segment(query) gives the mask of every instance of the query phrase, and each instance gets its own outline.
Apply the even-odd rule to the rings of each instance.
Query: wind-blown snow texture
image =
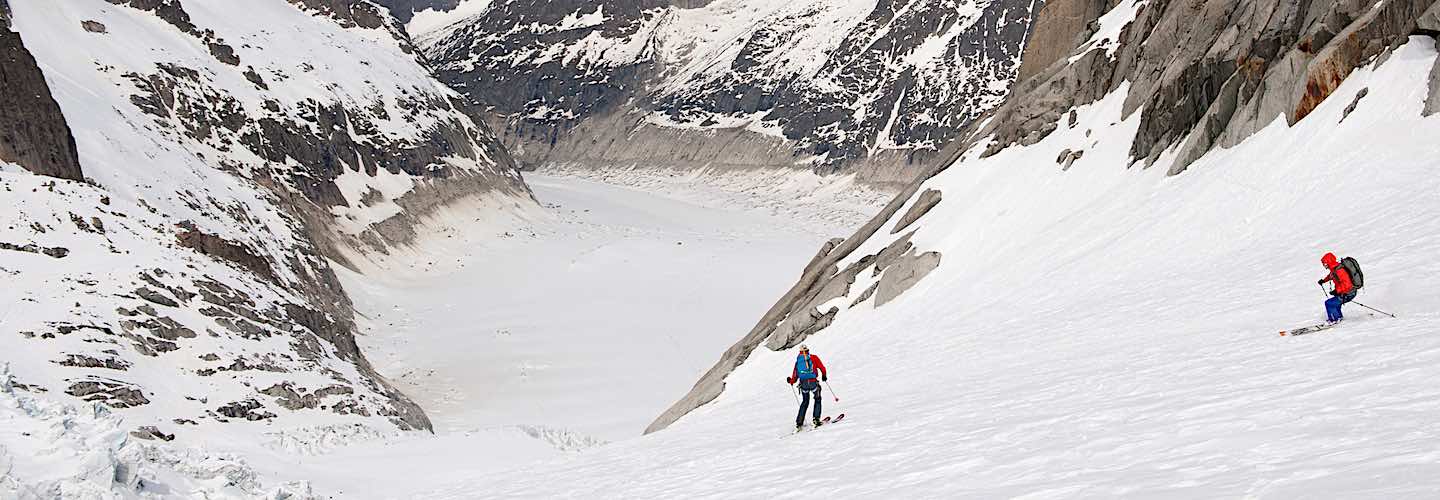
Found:
[[[939,267],[895,300],[877,309],[870,300],[843,309],[832,325],[805,340],[825,360],[838,401],[827,401],[827,413],[847,412],[846,423],[789,437],[795,402],[783,381],[795,352],[758,349],[728,377],[725,392],[663,431],[559,461],[470,477],[426,496],[458,499],[478,490],[497,497],[895,497],[1301,497],[1422,498],[1440,493],[1440,428],[1432,417],[1440,408],[1440,336],[1440,299],[1429,285],[1440,278],[1439,144],[1440,117],[1421,118],[1427,75],[1438,56],[1432,38],[1416,37],[1380,62],[1359,67],[1304,119],[1291,126],[1278,118],[1243,142],[1202,156],[1181,176],[1167,176],[1165,156],[1151,169],[1128,168],[1141,113],[1122,113],[1129,85],[1075,111],[1076,127],[1061,126],[1044,139],[981,159],[985,141],[921,187],[943,191],[945,199],[915,223],[914,246],[943,254]],[[1398,319],[1375,316],[1352,304],[1341,327],[1305,337],[1283,338],[1276,331],[1322,320],[1319,256],[1326,250],[1357,257],[1366,267],[1367,287],[1358,300],[1396,312]],[[900,210],[853,254],[858,260],[904,237],[887,231],[906,211]],[[1084,145],[1088,152],[1065,171],[1054,163],[1058,152]],[[1346,116],[1346,105],[1366,87],[1368,95]]]
[[[1001,101],[1014,77],[1032,13],[1042,2],[1027,0],[942,1],[922,0],[857,0],[829,1],[725,0],[703,2],[557,0],[493,1],[485,11],[417,37],[445,80],[473,101],[504,116],[503,137],[526,163],[575,162],[627,166],[633,163],[662,166],[690,159],[703,163],[790,167],[796,164],[826,172],[857,169],[850,162],[888,154],[889,170],[864,169],[866,177],[887,182],[916,174],[903,166],[935,151],[973,118]],[[688,158],[687,149],[655,146],[645,142],[659,130],[671,142],[696,142],[746,158]],[[645,158],[629,154],[636,147],[646,150]]]

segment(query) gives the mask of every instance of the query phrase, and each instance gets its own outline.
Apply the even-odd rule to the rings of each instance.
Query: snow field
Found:
[[[1358,70],[1314,113],[1292,128],[1279,121],[1234,148],[1210,153],[1180,176],[1165,177],[1168,157],[1148,169],[1128,166],[1125,158],[1140,115],[1119,116],[1125,89],[1079,111],[1081,125],[986,159],[968,158],[926,183],[946,198],[917,224],[916,247],[943,253],[942,265],[899,299],[877,310],[865,302],[806,342],[825,360],[841,402],[826,400],[827,414],[848,413],[845,424],[788,438],[796,404],[784,381],[795,353],[758,350],[730,376],[721,398],[655,434],[521,469],[474,474],[423,495],[434,499],[485,496],[536,498],[730,497],[802,498],[1107,497],[1428,498],[1440,493],[1440,426],[1432,416],[1440,409],[1440,337],[1440,296],[1431,284],[1440,278],[1440,179],[1434,175],[1440,153],[1440,118],[1419,118],[1425,76],[1437,56],[1431,42],[1404,45],[1380,67]],[[1304,337],[1281,338],[1277,331],[1322,320],[1319,256],[1327,250],[1359,258],[1369,284],[1358,300],[1399,314],[1399,320],[1375,316],[1352,304],[1342,327]],[[1080,147],[1087,153],[1066,173],[1054,161],[1060,150]],[[1342,109],[1366,86],[1371,92],[1342,123]],[[882,236],[866,244],[873,250],[895,239]]]
[[[287,481],[306,479],[319,494],[358,498],[411,498],[465,474],[503,469],[603,448],[637,437],[655,416],[688,389],[740,330],[748,329],[826,240],[863,219],[872,194],[845,182],[821,184],[808,172],[781,183],[780,177],[744,180],[740,177],[671,178],[651,172],[609,171],[603,183],[555,171],[526,177],[544,208],[505,210],[494,207],[449,207],[426,222],[427,238],[386,258],[364,261],[363,274],[338,271],[356,306],[364,335],[357,339],[376,369],[425,408],[436,427],[435,435],[388,433],[350,427],[274,429],[262,445],[235,444],[264,477]],[[797,201],[796,192],[814,190],[813,197]],[[846,198],[853,213],[835,209]]]
[[[421,278],[401,273],[346,277],[347,287],[370,324],[362,345],[377,367],[421,403],[441,431],[465,430],[478,426],[531,425],[568,430],[606,442],[636,436],[656,413],[685,392],[730,341],[730,332],[743,329],[779,295],[827,237],[796,227],[794,222],[768,215],[713,209],[595,182],[533,175],[528,179],[549,209],[505,229],[486,227],[480,237],[426,242],[422,259],[451,263]],[[477,287],[477,283],[501,283],[505,286]]]

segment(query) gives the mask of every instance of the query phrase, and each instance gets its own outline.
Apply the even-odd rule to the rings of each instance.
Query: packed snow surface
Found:
[[[427,498],[510,497],[559,498],[657,498],[1260,497],[1433,498],[1440,494],[1440,298],[1433,285],[1440,277],[1440,118],[1419,115],[1436,49],[1427,37],[1399,49],[1382,67],[1357,70],[1312,115],[1290,128],[1281,119],[1240,145],[1205,156],[1181,176],[1165,177],[1167,159],[1149,169],[1127,166],[1127,154],[1141,114],[1120,115],[1127,88],[1077,111],[1080,122],[1037,143],[983,159],[969,158],[926,183],[944,193],[944,201],[918,222],[915,246],[944,254],[940,267],[899,299],[877,309],[865,301],[807,342],[831,370],[825,413],[849,415],[844,423],[791,436],[796,401],[785,381],[795,352],[757,351],[729,377],[721,397],[656,434],[513,470],[457,474],[456,483],[419,494]],[[1327,251],[1359,258],[1368,282],[1358,301],[1399,314],[1397,319],[1374,315],[1352,303],[1341,327],[1302,337],[1280,337],[1277,331],[1322,321],[1319,256]],[[1087,150],[1068,172],[1054,162],[1061,149]],[[1342,109],[1366,86],[1369,96],[1342,122]],[[896,237],[874,237],[856,255],[866,255]],[[586,410],[600,419],[622,409],[617,405]]]

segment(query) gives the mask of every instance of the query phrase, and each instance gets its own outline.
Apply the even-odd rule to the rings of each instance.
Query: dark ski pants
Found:
[[[1343,319],[1343,314],[1341,310],[1342,305],[1351,301],[1356,297],[1356,292],[1349,293],[1333,296],[1325,301],[1325,305],[1327,314],[1327,320],[1333,322]]]
[[[814,396],[814,400],[813,419],[820,419],[822,411],[822,391],[819,382],[814,379],[799,380],[799,389],[802,395],[802,399],[796,419],[796,427],[803,425],[806,410],[810,403],[812,392]]]

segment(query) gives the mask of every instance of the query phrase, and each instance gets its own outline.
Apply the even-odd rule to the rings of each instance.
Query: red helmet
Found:
[[[1335,268],[1338,264],[1337,259],[1333,253],[1328,253],[1328,252],[1321,257],[1321,263],[1328,269]]]

